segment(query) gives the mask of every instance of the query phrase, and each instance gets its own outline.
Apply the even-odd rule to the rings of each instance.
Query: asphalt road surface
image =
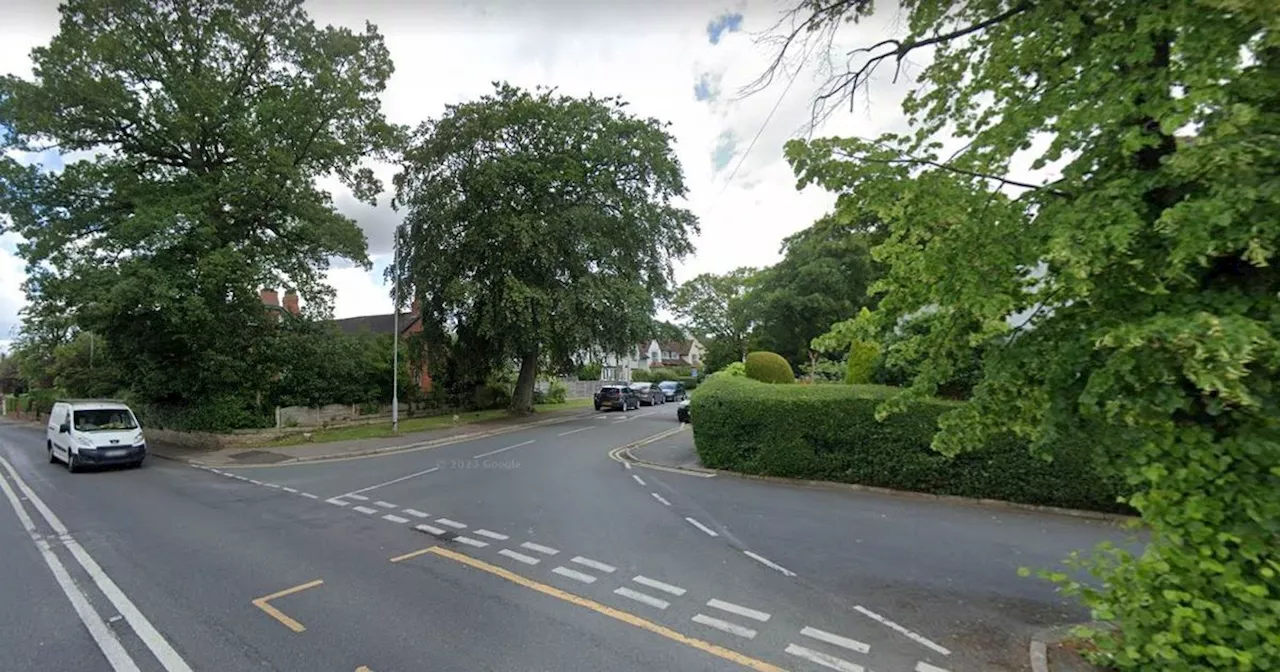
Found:
[[[891,672],[979,672],[1027,669],[1027,636],[1037,628],[1087,617],[1039,580],[1018,578],[1017,567],[1054,567],[1066,554],[1124,534],[1112,523],[721,476],[707,477],[629,466],[610,457],[610,450],[677,428],[674,404],[624,413],[588,413],[562,422],[428,449],[345,461],[211,470],[152,458],[143,468],[71,474],[46,459],[41,431],[0,424],[0,646],[5,670],[481,671],[824,670]],[[689,441],[687,430],[662,440]]]

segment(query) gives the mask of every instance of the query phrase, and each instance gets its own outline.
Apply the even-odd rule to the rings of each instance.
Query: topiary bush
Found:
[[[776,353],[764,351],[748,353],[745,363],[745,372],[747,377],[764,383],[795,383],[795,375],[788,361]]]
[[[875,419],[875,407],[896,389],[869,385],[786,386],[768,385],[743,377],[715,376],[707,380],[693,400],[692,414],[698,419],[693,428],[697,452],[705,466],[753,474],[845,482],[905,490],[1116,512],[1132,512],[1116,498],[1125,491],[1118,479],[1104,477],[1095,464],[1092,441],[1077,436],[1054,448],[1053,463],[1032,455],[1027,443],[1008,434],[1001,435],[981,449],[949,458],[930,448],[940,414],[955,408],[957,402],[937,400],[917,404],[880,422]]]
[[[851,385],[867,384],[872,383],[880,357],[880,347],[876,342],[856,340],[851,345],[848,357],[846,362],[845,383]]]

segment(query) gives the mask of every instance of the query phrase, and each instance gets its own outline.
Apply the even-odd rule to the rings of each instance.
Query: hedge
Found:
[[[1054,446],[1052,463],[1031,453],[1026,442],[1011,435],[1002,435],[985,447],[949,458],[931,449],[930,442],[937,429],[937,416],[955,407],[956,402],[936,401],[918,404],[879,423],[874,416],[877,405],[894,389],[880,386],[823,386],[771,385],[741,377],[719,376],[705,381],[691,408],[696,449],[705,466],[745,473],[844,482],[929,493],[995,499],[1032,504],[1128,513],[1132,511],[1116,500],[1122,491],[1120,478],[1103,477],[1093,461],[1092,445],[1082,439]]]
[[[776,353],[764,351],[748,353],[745,360],[745,368],[746,376],[752,379],[768,383],[795,383],[795,375],[789,363],[781,356]]]

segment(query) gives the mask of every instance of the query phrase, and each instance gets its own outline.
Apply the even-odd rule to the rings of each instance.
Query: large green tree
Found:
[[[35,315],[72,315],[78,327],[104,336],[134,391],[149,401],[179,403],[232,395],[249,398],[267,386],[271,372],[263,339],[269,325],[259,300],[259,286],[295,286],[313,305],[325,306],[333,293],[321,280],[331,257],[367,263],[365,239],[355,223],[335,210],[330,194],[315,185],[316,177],[336,176],[370,202],[380,187],[362,161],[390,147],[397,133],[384,121],[378,98],[393,68],[382,38],[371,25],[362,32],[314,25],[298,0],[214,0],[198,3],[146,0],[70,0],[61,5],[60,30],[48,45],[33,50],[34,79],[0,78],[0,127],[8,127],[1,149],[33,152],[50,149],[79,156],[58,173],[0,158],[0,210],[26,242],[19,249],[30,271],[26,289]]]
[[[1099,655],[1123,670],[1259,670],[1280,668],[1280,269],[1280,4],[1273,0],[1042,0],[907,0],[908,35],[869,46],[825,92],[831,102],[858,91],[877,67],[894,68],[926,47],[933,55],[904,104],[915,132],[869,140],[846,138],[791,143],[786,150],[803,184],[816,183],[838,192],[840,210],[872,210],[890,226],[889,239],[875,251],[890,267],[873,321],[886,330],[927,308],[935,317],[914,339],[926,362],[906,396],[925,395],[960,366],[975,344],[991,343],[973,400],[945,418],[935,447],[951,453],[978,444],[994,433],[1010,429],[1035,439],[1048,452],[1064,433],[1095,435],[1100,458],[1122,470],[1135,494],[1130,499],[1151,532],[1140,555],[1112,549],[1094,554],[1103,589],[1077,587],[1099,618],[1118,624],[1116,632],[1098,635]],[[871,10],[871,2],[804,3],[796,10],[803,26],[789,45],[806,35],[829,35]],[[1044,178],[1014,172],[1024,162],[1053,168]],[[959,150],[945,154],[935,140],[953,133]]]
[[[454,330],[461,346],[478,342],[481,361],[517,361],[520,367],[511,409],[529,412],[539,360],[566,363],[588,347],[618,352],[651,335],[654,302],[670,293],[672,260],[691,252],[690,235],[698,230],[695,216],[675,203],[687,192],[665,123],[628,114],[625,102],[615,98],[574,98],[546,90],[528,91],[497,83],[494,91],[475,101],[449,106],[441,117],[420,125],[406,150],[402,172],[396,176],[396,204],[407,212],[399,237],[399,271],[405,296],[419,297],[428,334]]]
[[[883,229],[873,217],[848,215],[845,211],[822,218],[809,227],[786,238],[782,246],[783,260],[760,272],[745,302],[745,310],[754,324],[751,334],[751,349],[780,353],[797,369],[808,363],[811,340],[827,331],[833,323],[855,316],[861,308],[872,303],[867,290],[882,271],[870,254],[870,248],[881,238]]]
[[[741,267],[723,274],[703,273],[681,284],[670,301],[670,310],[695,333],[705,340],[708,348],[707,367],[714,371],[733,361],[741,361],[745,358],[752,321],[747,299],[751,284],[759,271],[750,267]]]

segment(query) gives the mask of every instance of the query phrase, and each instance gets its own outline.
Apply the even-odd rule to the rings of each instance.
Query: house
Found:
[[[584,364],[600,363],[601,367],[601,380],[627,382],[631,380],[632,369],[650,370],[652,362],[660,361],[660,346],[657,340],[635,343],[626,353],[604,353],[597,350],[582,351],[577,359]]]
[[[658,361],[661,367],[677,367],[686,366],[695,369],[702,368],[702,363],[706,348],[694,337],[686,341],[668,341],[661,343]]]
[[[396,317],[394,313],[388,313],[331,320],[342,333],[352,335],[361,333],[382,334],[393,334],[396,328]],[[279,304],[277,291],[273,289],[264,289],[260,291],[261,300],[268,313],[278,315],[285,313],[295,316],[300,315],[299,298],[295,291],[290,289],[286,291],[283,305]],[[409,311],[400,313],[399,320],[399,328],[401,337],[422,331],[419,306],[416,298]],[[415,373],[419,388],[424,392],[429,392],[432,388],[432,379],[424,366],[422,371]]]

